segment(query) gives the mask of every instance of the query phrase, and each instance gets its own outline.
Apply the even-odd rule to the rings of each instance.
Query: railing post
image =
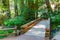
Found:
[[[2,29],[5,27],[2,23]]]
[[[15,26],[15,36],[17,36],[17,26]]]

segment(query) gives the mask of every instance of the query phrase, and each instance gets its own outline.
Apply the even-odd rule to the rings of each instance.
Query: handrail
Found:
[[[1,30],[16,30],[16,28],[3,28],[5,29],[0,29]]]
[[[24,33],[23,31],[26,30],[25,33],[28,29],[30,29],[32,26],[31,25],[35,25],[37,22],[35,22],[40,20],[40,18],[38,18],[24,25],[20,26],[22,28],[21,33]],[[17,28],[16,27],[15,28],[3,28],[3,29],[0,29],[0,30],[7,31],[7,30],[14,30],[14,32],[12,34],[15,34],[17,36]],[[8,36],[10,33],[7,34],[0,34],[0,36]],[[26,29],[27,29],[27,30]]]
[[[34,20],[32,23],[30,22],[32,24],[27,24],[22,26],[23,29],[20,31],[20,34],[24,34],[26,32],[30,29],[40,21],[39,17],[38,19]]]
[[[30,25],[32,25],[33,23],[36,22],[36,20],[34,20],[26,24],[21,26],[22,28],[25,28],[21,30],[22,35],[24,33],[24,30],[26,32],[27,30],[26,29],[30,29],[31,27]],[[7,30],[14,30],[14,32],[12,34],[15,34],[17,36],[17,28],[4,28],[4,29],[0,29],[0,30],[7,31]],[[0,36],[8,36],[10,33],[7,34],[0,34]],[[26,31],[25,30],[26,30]]]

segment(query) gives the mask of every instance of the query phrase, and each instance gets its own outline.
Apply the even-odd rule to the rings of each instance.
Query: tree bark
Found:
[[[0,13],[2,13],[2,7],[3,3],[2,5],[2,0],[0,0]]]
[[[20,8],[21,9],[20,7],[21,5],[20,4],[20,0],[17,0],[17,6],[18,16],[20,16],[21,12]]]
[[[38,18],[38,0],[36,0],[34,6],[35,14],[35,18]]]
[[[15,16],[18,16],[18,12],[17,1],[19,0],[14,0],[15,12]]]
[[[47,10],[48,8],[48,13],[51,12],[52,13],[53,12],[49,1],[50,0],[46,0]],[[51,39],[51,31],[50,29],[50,34],[49,39]],[[50,16],[50,15],[49,14],[49,16]],[[51,27],[50,28],[51,30]]]
[[[28,6],[30,10],[29,9],[29,14],[31,17],[31,19],[35,19],[35,12],[36,8],[33,6],[37,6],[34,4],[34,0],[33,1],[29,0],[28,1]]]
[[[14,18],[16,16],[15,13],[15,9],[14,0],[9,0],[9,2],[10,14],[11,16],[9,17]]]
[[[46,0],[46,3],[48,11],[49,13],[51,11],[52,13],[52,10],[49,0]]]

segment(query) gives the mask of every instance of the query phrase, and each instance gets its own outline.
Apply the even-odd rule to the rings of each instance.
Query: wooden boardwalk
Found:
[[[45,31],[46,33],[45,28],[49,28],[50,24],[49,18],[48,20],[42,20],[34,26],[32,26],[34,27],[29,30],[24,34],[17,37],[12,37],[1,39],[2,40],[45,40],[46,39],[45,36]],[[48,40],[48,39],[47,38],[47,40]]]

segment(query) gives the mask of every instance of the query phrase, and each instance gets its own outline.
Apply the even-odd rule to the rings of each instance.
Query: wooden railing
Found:
[[[17,30],[19,30],[15,27],[16,28],[8,28],[0,29],[1,30],[7,31],[8,30],[14,30],[14,32],[10,34],[11,33],[7,34],[0,34],[0,36],[7,36],[13,34],[16,36],[19,34],[17,33],[24,34],[25,33],[35,25],[42,19],[39,18],[37,19],[36,19],[24,25],[20,26],[21,29],[18,33]],[[46,35],[45,37],[50,37],[50,30],[48,30],[50,29],[46,30],[45,36]]]
[[[22,27],[23,28],[20,33],[20,34],[24,34],[26,32],[30,29],[40,21],[40,19],[35,19],[37,20],[34,20],[20,27]]]
[[[19,30],[20,34],[24,34],[26,32],[31,28],[37,23],[39,22],[40,18],[36,19],[24,25],[20,26],[21,30],[20,31]],[[17,26],[14,28],[4,28],[0,29],[1,30],[5,31],[9,30],[13,30],[15,31],[11,34],[14,34],[16,37],[18,34],[17,29],[18,31]],[[8,34],[0,34],[0,36],[6,36],[10,35],[10,33]]]
[[[13,34],[17,35],[17,28],[3,28],[5,29],[0,29],[1,32],[1,30],[5,31],[10,30],[14,30]],[[7,36],[11,34],[9,33],[7,34],[0,34],[0,36]]]

